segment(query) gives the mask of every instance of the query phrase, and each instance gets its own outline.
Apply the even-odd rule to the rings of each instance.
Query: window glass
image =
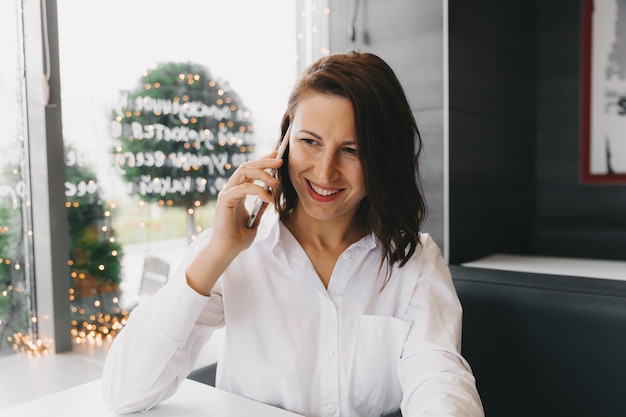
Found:
[[[22,18],[18,14],[15,2],[0,2],[0,53],[2,60],[0,67],[0,356],[18,350],[28,350],[29,344],[36,343],[36,317],[34,300],[31,296],[31,232],[28,173],[28,163],[25,150],[27,140],[26,121],[26,103],[22,93],[25,86],[22,49],[21,29],[18,25]]]
[[[70,240],[71,298],[75,341],[99,340],[119,330],[128,311],[166,282],[191,240],[212,224],[212,206],[217,193],[232,171],[247,159],[257,157],[271,150],[279,136],[279,123],[296,74],[296,3],[291,0],[258,1],[254,0],[106,1],[63,0],[57,3],[58,13],[63,129],[66,157],[66,191]]]

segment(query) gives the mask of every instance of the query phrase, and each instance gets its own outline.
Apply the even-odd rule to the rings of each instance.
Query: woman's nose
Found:
[[[327,184],[331,183],[337,179],[339,171],[337,163],[336,153],[326,149],[323,153],[321,158],[318,162],[318,174],[320,183]]]

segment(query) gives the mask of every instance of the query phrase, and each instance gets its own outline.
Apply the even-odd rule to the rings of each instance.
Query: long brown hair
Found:
[[[370,53],[352,51],[347,53],[325,56],[314,63],[302,73],[292,91],[281,124],[281,137],[287,132],[298,104],[306,95],[313,92],[340,96],[351,100],[354,112],[356,137],[367,196],[363,200],[357,213],[383,245],[383,263],[386,258],[390,268],[394,263],[403,266],[413,254],[420,243],[419,235],[427,210],[421,186],[418,163],[422,142],[415,120],[401,84],[390,66],[379,57]],[[280,184],[275,191],[274,202],[281,218],[285,220],[297,205],[298,197],[288,175],[288,148],[283,158],[284,162],[278,172]]]

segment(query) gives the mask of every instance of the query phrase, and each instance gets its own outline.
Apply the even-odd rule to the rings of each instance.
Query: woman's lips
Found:
[[[339,197],[344,190],[339,188],[331,188],[323,187],[319,185],[313,183],[307,180],[307,189],[309,193],[314,200],[322,202],[326,202],[331,201]]]

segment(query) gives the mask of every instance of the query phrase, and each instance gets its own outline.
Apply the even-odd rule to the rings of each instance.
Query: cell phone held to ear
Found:
[[[264,204],[263,200],[257,197],[251,211],[248,219],[246,223],[246,228],[252,228]],[[275,159],[282,159],[288,144],[289,140],[290,126],[286,132],[279,146]],[[273,176],[277,175],[276,174],[276,170],[272,169],[268,172]],[[266,184],[265,188],[269,191],[269,187]]]

